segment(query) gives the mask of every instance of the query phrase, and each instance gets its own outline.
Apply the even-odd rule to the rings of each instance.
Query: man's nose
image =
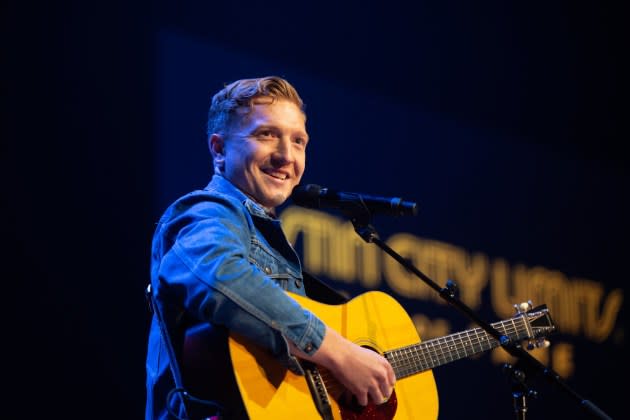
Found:
[[[272,156],[275,164],[284,165],[293,162],[293,152],[290,139],[281,138],[277,145],[277,146]]]

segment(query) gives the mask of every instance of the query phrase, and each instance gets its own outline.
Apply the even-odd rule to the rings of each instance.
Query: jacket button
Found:
[[[304,347],[304,351],[307,353],[311,352],[313,348],[313,345],[310,343],[308,344]]]
[[[270,267],[266,266],[264,269],[264,272],[267,274],[271,274],[272,271]]]

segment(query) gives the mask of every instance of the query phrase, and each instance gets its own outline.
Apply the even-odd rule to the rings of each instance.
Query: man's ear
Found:
[[[222,135],[214,133],[208,138],[208,145],[213,158],[215,172],[222,173],[224,168],[225,162],[225,153],[224,155],[225,148],[224,139]]]

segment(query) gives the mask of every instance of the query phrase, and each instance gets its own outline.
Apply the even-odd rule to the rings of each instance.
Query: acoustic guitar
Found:
[[[362,408],[348,396],[344,388],[325,368],[302,362],[306,375],[297,375],[282,366],[268,354],[241,337],[231,334],[228,341],[232,368],[243,404],[250,419],[296,419],[300,420],[321,419],[349,420],[360,419],[388,419],[405,420],[436,419],[438,414],[438,396],[432,369],[439,366],[498,347],[500,343],[483,329],[477,328],[421,342],[417,329],[403,307],[390,295],[376,291],[369,291],[343,304],[328,305],[288,292],[300,305],[314,313],[328,325],[353,342],[382,354],[393,367],[397,380],[394,392],[385,404],[371,404]],[[554,331],[555,327],[546,307],[543,305],[525,312],[518,312],[513,318],[491,324],[494,328],[514,342],[543,337]]]

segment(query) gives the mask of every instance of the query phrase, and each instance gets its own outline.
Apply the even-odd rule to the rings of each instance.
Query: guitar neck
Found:
[[[410,376],[442,365],[457,360],[493,349],[500,345],[499,341],[481,328],[476,328],[443,337],[437,338],[386,352],[384,355],[391,364],[398,379]],[[530,336],[527,323],[521,316],[511,319],[491,324],[494,329],[507,336],[512,340],[520,340]]]

